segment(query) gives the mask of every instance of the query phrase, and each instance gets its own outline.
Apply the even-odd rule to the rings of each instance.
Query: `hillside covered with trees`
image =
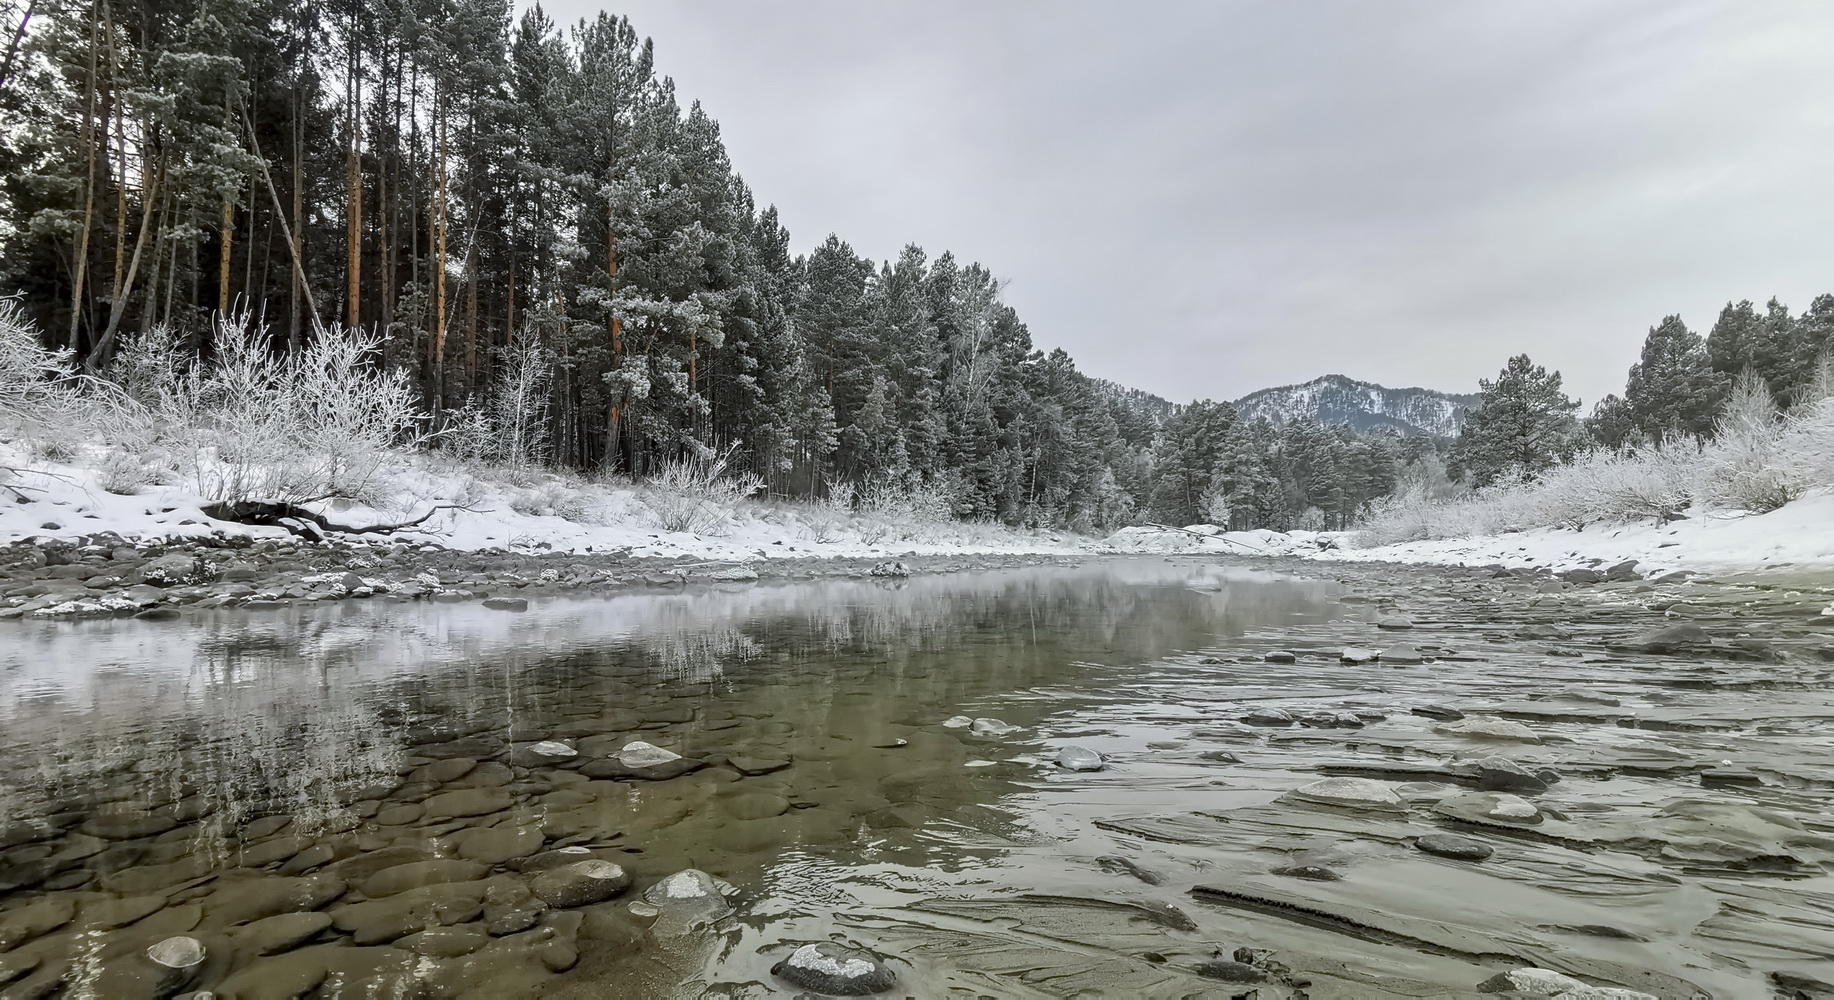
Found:
[[[257,326],[273,354],[295,357],[317,337],[374,337],[371,365],[405,379],[437,444],[466,440],[480,456],[645,478],[672,460],[723,455],[781,497],[823,497],[870,487],[932,493],[958,517],[1095,530],[1146,519],[1251,527],[1341,527],[1394,487],[1399,468],[1424,447],[1307,423],[1243,423],[1226,404],[1175,407],[1084,375],[1065,352],[1039,350],[989,268],[911,245],[893,260],[867,260],[836,235],[793,255],[786,224],[730,163],[717,122],[658,73],[653,47],[626,19],[605,15],[562,29],[537,6],[515,17],[501,0],[409,0],[381,5],[270,0],[196,6],[146,0],[97,0],[90,4],[25,7],[0,70],[0,279],[44,340],[91,373],[115,373],[134,342],[181,371],[224,357],[221,316]]]

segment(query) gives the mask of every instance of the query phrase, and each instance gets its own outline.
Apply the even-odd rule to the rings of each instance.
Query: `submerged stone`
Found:
[[[1495,975],[1475,986],[1479,992],[1490,993],[1516,992],[1529,994],[1550,995],[1588,988],[1588,984],[1575,978],[1550,970],[1531,967],[1526,967]]]
[[[1419,837],[1413,846],[1425,853],[1457,860],[1474,861],[1484,861],[1492,855],[1493,849],[1489,846],[1473,839],[1450,834],[1430,834]]]
[[[1058,767],[1075,771],[1100,771],[1106,767],[1105,757],[1097,751],[1078,745],[1068,745],[1060,749],[1054,761]]]
[[[1203,963],[1195,967],[1196,974],[1203,977],[1233,983],[1256,983],[1265,981],[1267,977],[1266,972],[1246,963],[1232,960],[1216,960]]]

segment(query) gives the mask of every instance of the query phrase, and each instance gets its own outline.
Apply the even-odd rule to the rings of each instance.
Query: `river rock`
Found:
[[[561,742],[549,740],[526,744],[512,748],[507,758],[510,764],[522,767],[541,767],[567,763],[578,757],[578,751],[573,747]]]
[[[314,911],[282,914],[252,922],[234,931],[238,943],[258,955],[271,955],[291,950],[304,944],[332,927],[332,918],[326,913]]]
[[[737,819],[744,820],[767,819],[783,815],[792,808],[790,801],[783,796],[769,792],[746,792],[718,800],[723,812]]]
[[[101,807],[94,811],[80,828],[82,833],[110,840],[125,840],[154,836],[176,828],[182,821],[170,808],[150,808],[130,803],[119,803]]]
[[[1265,981],[1267,976],[1264,971],[1246,963],[1232,960],[1214,960],[1199,964],[1193,970],[1197,975],[1226,982],[1239,983],[1256,983]]]
[[[530,888],[538,898],[554,907],[572,907],[605,901],[625,891],[631,883],[631,878],[621,867],[611,862],[593,859],[544,870],[531,881]]]
[[[450,791],[432,796],[421,803],[427,817],[433,819],[465,817],[484,815],[509,808],[514,801],[509,792],[500,788],[473,788]]]
[[[690,923],[709,922],[726,915],[732,909],[726,897],[735,890],[729,885],[698,869],[685,869],[671,875],[646,889],[640,900],[654,913],[672,913]]]
[[[1346,646],[1341,649],[1338,657],[1341,662],[1347,664],[1364,664],[1374,661],[1379,655],[1378,651],[1359,647]]]
[[[26,905],[0,914],[0,951],[4,951],[56,929],[70,922],[75,916],[75,904],[66,897],[43,897]]]
[[[204,902],[208,921],[217,926],[239,924],[284,913],[317,910],[344,894],[347,884],[341,879],[326,875],[300,877],[263,877],[219,886]]]
[[[790,760],[779,758],[755,757],[740,755],[729,755],[725,761],[726,765],[746,776],[759,776],[772,773],[788,768],[791,764]]]
[[[539,853],[517,860],[512,860],[508,867],[526,873],[532,873],[591,859],[593,855],[590,849],[579,846],[567,846]]]
[[[1574,584],[1595,584],[1604,581],[1604,575],[1593,569],[1581,567],[1567,570],[1558,574],[1558,578]]]
[[[199,583],[207,579],[209,574],[202,560],[191,554],[179,552],[161,556],[140,568],[144,581],[157,586],[175,586]]]
[[[1588,986],[1581,989],[1564,991],[1554,996],[1551,1000],[1662,1000],[1655,995],[1625,988],[1597,986]]]
[[[433,859],[388,867],[375,873],[361,883],[361,888],[365,895],[374,898],[389,896],[414,888],[445,883],[473,881],[484,877],[489,869],[484,865],[472,861],[449,859]]]
[[[971,717],[959,715],[948,718],[940,724],[946,728],[967,728],[972,726],[974,721]]]
[[[1484,861],[1492,855],[1493,849],[1484,843],[1468,838],[1450,834],[1427,834],[1416,839],[1414,846],[1425,853],[1457,860],[1474,861]]]
[[[1507,758],[1496,756],[1491,756],[1472,761],[1454,763],[1451,767],[1452,772],[1475,780],[1481,790],[1518,792],[1536,794],[1546,791],[1548,783],[1540,777]]]
[[[1280,798],[1302,802],[1363,810],[1387,812],[1405,812],[1406,804],[1388,783],[1371,779],[1351,777],[1332,777],[1313,782],[1288,792]]]
[[[482,912],[485,889],[479,882],[437,884],[409,890],[388,898],[351,904],[335,908],[330,915],[337,930],[351,934],[355,944],[364,946],[385,944],[402,936],[434,926],[464,923],[476,919]]]
[[[1239,720],[1250,725],[1281,727],[1291,726],[1294,722],[1294,718],[1289,712],[1280,709],[1263,707],[1255,709]]]
[[[1541,812],[1534,804],[1513,794],[1498,792],[1462,792],[1441,800],[1434,807],[1436,813],[1454,818],[1516,826],[1539,824],[1543,819]]]
[[[198,939],[188,936],[174,936],[159,941],[148,947],[145,953],[147,958],[159,965],[172,969],[189,969],[201,964],[206,956],[206,949]]]
[[[1638,652],[1663,655],[1697,653],[1710,651],[1714,639],[1704,628],[1690,622],[1681,622],[1646,631],[1619,644],[1623,648]]]
[[[634,741],[625,745],[619,752],[617,756],[618,761],[628,767],[650,767],[682,759],[682,755],[643,741]]]
[[[527,612],[529,605],[527,599],[517,598],[492,597],[482,601],[483,607],[488,609],[511,612]]]
[[[1449,706],[1435,704],[1416,707],[1410,710],[1412,714],[1432,719],[1444,721],[1454,721],[1464,719],[1465,713]]]
[[[1379,629],[1388,630],[1408,630],[1413,628],[1414,624],[1410,618],[1404,615],[1394,615],[1379,619],[1376,624]]]
[[[1434,728],[1440,733],[1479,739],[1533,743],[1541,743],[1540,738],[1528,727],[1519,723],[1502,719],[1482,717],[1466,719]]]
[[[1271,869],[1271,874],[1311,881],[1325,882],[1342,880],[1342,875],[1336,871],[1327,867],[1316,865],[1297,865],[1295,866],[1282,866]]]
[[[489,943],[489,937],[483,932],[468,926],[434,927],[398,938],[393,941],[394,947],[428,957],[453,958],[469,954]]]
[[[1002,720],[991,718],[976,718],[969,728],[970,734],[979,737],[990,738],[1000,736],[1017,731],[1020,727],[1006,723]]]
[[[892,989],[897,981],[894,972],[869,951],[847,948],[829,941],[804,945],[772,967],[772,974],[795,987],[830,996],[866,996]]]
[[[1475,987],[1479,992],[1490,993],[1514,992],[1535,995],[1552,995],[1573,990],[1587,989],[1589,985],[1580,980],[1548,969],[1526,967],[1498,974],[1480,983]]]
[[[538,852],[545,841],[540,829],[532,827],[502,826],[498,827],[476,828],[458,831],[449,838],[458,857],[488,865],[497,865]]]
[[[1266,652],[1263,657],[1264,662],[1280,664],[1292,664],[1297,662],[1297,655],[1290,651],[1280,650]]]
[[[1068,745],[1060,749],[1054,761],[1058,767],[1075,771],[1100,771],[1106,767],[1105,757],[1097,751],[1078,745]]]
[[[1414,646],[1406,644],[1397,644],[1381,651],[1378,655],[1380,662],[1390,665],[1420,665],[1425,663],[1425,658]]]

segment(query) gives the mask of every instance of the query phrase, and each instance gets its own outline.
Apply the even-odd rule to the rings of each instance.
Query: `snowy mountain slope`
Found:
[[[1334,374],[1324,376],[1302,384],[1269,388],[1252,393],[1235,402],[1237,411],[1248,421],[1263,418],[1276,425],[1309,417],[1326,424],[1347,424],[1356,431],[1387,428],[1409,436],[1456,436],[1466,413],[1478,403],[1476,394],[1455,394],[1415,387],[1390,388]]]

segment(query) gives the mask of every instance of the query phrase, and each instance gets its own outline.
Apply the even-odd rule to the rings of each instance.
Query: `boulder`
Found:
[[[511,612],[527,612],[529,605],[527,599],[517,598],[492,597],[482,601],[483,607],[488,609]]]
[[[1466,719],[1435,727],[1437,732],[1477,739],[1531,743],[1540,743],[1540,738],[1525,725],[1504,719],[1482,717]]]
[[[1540,823],[1543,819],[1541,812],[1534,804],[1513,794],[1498,792],[1463,792],[1442,799],[1434,807],[1435,812],[1452,818],[1511,826],[1526,826]]]
[[[1105,757],[1097,751],[1078,745],[1068,745],[1060,749],[1054,760],[1058,767],[1075,771],[1100,771],[1106,767]]]
[[[529,884],[534,895],[551,906],[566,908],[601,902],[622,893],[631,885],[631,878],[620,866],[607,861],[592,859],[550,868],[537,875]]]
[[[1387,812],[1405,812],[1406,804],[1388,783],[1371,779],[1351,777],[1332,777],[1313,782],[1286,793],[1280,798],[1298,802],[1354,809]]]
[[[1361,664],[1373,661],[1379,655],[1377,651],[1358,647],[1344,647],[1340,650],[1339,657],[1340,662],[1348,664]]]
[[[1275,650],[1264,654],[1263,662],[1282,664],[1292,664],[1297,662],[1297,656],[1293,652],[1282,650]]]
[[[1416,648],[1408,644],[1398,644],[1381,651],[1378,655],[1380,662],[1389,665],[1419,665],[1425,663],[1425,658]]]
[[[870,952],[849,948],[830,942],[820,942],[802,946],[772,967],[772,974],[797,988],[831,996],[866,996],[891,990],[897,982],[894,972]]]
[[[1241,718],[1242,722],[1252,725],[1264,726],[1283,727],[1291,726],[1294,722],[1293,716],[1287,711],[1274,708],[1257,708]]]
[[[1604,579],[1608,582],[1629,582],[1643,579],[1642,574],[1638,573],[1635,568],[1638,564],[1638,560],[1632,559],[1618,563],[1607,568],[1604,572]]]
[[[451,791],[432,796],[421,803],[427,817],[433,819],[479,816],[509,808],[514,800],[508,792],[500,788],[474,788]]]
[[[1412,629],[1414,625],[1410,618],[1404,615],[1395,615],[1379,619],[1376,624],[1379,629],[1390,630],[1405,630]]]
[[[1595,584],[1604,581],[1604,575],[1595,570],[1588,568],[1574,568],[1558,574],[1559,578],[1568,582],[1576,584]]]
[[[257,955],[271,955],[291,950],[311,940],[330,928],[333,922],[327,913],[313,911],[282,914],[251,922],[236,930],[235,937],[238,944]]]
[[[496,865],[534,854],[540,850],[544,842],[544,837],[540,829],[535,827],[501,826],[460,830],[449,838],[455,853],[459,858],[487,865]]]
[[[1473,780],[1483,790],[1518,792],[1536,794],[1546,791],[1548,783],[1540,777],[1507,758],[1492,755],[1473,761],[1458,762],[1451,766],[1452,772]]]
[[[970,734],[977,737],[990,738],[1001,736],[1019,730],[1019,726],[1008,724],[1002,720],[990,718],[976,718],[969,728]]]
[[[473,881],[484,877],[490,871],[485,865],[471,861],[451,859],[434,859],[398,865],[380,870],[363,881],[360,886],[364,894],[373,898],[389,896],[414,888],[445,883]]]
[[[325,875],[298,877],[272,876],[220,885],[204,902],[208,921],[213,925],[222,926],[248,922],[285,913],[317,910],[343,895],[347,884],[341,879]]]

